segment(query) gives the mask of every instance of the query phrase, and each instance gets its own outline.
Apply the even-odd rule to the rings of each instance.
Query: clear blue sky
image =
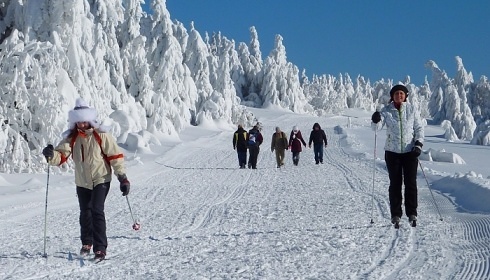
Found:
[[[193,20],[195,27],[202,35],[219,31],[225,36],[238,42],[250,43],[249,26],[255,26],[258,33],[262,52],[265,57],[273,49],[275,34],[280,34],[284,39],[288,60],[298,66],[300,71],[305,68],[309,77],[313,74],[330,74],[336,76],[340,73],[348,73],[354,78],[359,74],[374,81],[384,78],[392,79],[396,82],[403,79],[408,74],[416,85],[420,85],[427,74],[430,80],[430,71],[424,67],[425,62],[430,59],[434,61],[453,78],[456,70],[455,56],[460,56],[467,70],[472,72],[477,82],[482,74],[490,77],[490,1],[456,1],[417,0],[413,1],[393,0],[389,1],[343,0],[253,0],[243,1],[221,0],[167,0],[166,3],[172,19],[180,21],[188,28]],[[152,0],[145,0],[146,6]]]

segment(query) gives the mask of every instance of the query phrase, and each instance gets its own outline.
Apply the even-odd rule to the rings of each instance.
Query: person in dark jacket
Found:
[[[257,161],[260,150],[260,145],[261,145],[263,141],[263,137],[259,130],[258,126],[254,126],[251,130],[249,130],[247,141],[247,143],[249,150],[249,157],[248,168],[256,169],[257,167]]]
[[[273,134],[271,144],[271,151],[276,153],[276,158],[277,168],[279,168],[284,165],[285,152],[288,148],[288,140],[286,134],[278,127],[276,127],[275,130],[276,132]]]
[[[313,143],[314,147],[314,152],[315,160],[316,164],[322,163],[323,165],[323,155],[324,145],[326,149],[328,143],[327,140],[326,135],[324,131],[319,124],[320,123],[315,123],[309,137],[309,148],[311,148],[311,144]]]
[[[299,162],[299,157],[300,153],[302,150],[302,144],[305,148],[306,147],[306,143],[302,136],[301,132],[298,127],[299,126],[294,126],[290,134],[289,147],[292,153],[293,163],[293,164],[297,166]]]
[[[234,134],[233,139],[233,149],[237,151],[239,166],[242,170],[245,166],[247,161],[247,145],[248,133],[244,130],[242,125],[240,124]]]
[[[386,125],[387,135],[385,146],[385,160],[390,181],[389,190],[390,211],[393,225],[397,226],[403,213],[402,210],[403,199],[402,190],[402,182],[405,186],[404,194],[405,198],[405,214],[407,215],[412,226],[416,226],[417,214],[417,179],[418,157],[422,151],[424,136],[424,129],[420,114],[416,107],[406,102],[408,94],[408,89],[403,85],[395,85],[390,91],[390,103],[383,108],[380,112],[376,111],[372,116],[372,123],[381,125],[373,125],[375,129],[379,129]]]

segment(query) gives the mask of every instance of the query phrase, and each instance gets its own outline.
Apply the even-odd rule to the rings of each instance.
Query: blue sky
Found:
[[[430,78],[430,71],[424,67],[425,62],[430,59],[434,61],[453,78],[456,70],[455,56],[461,56],[466,69],[472,72],[476,81],[483,75],[490,76],[490,1],[408,1],[394,0],[390,1],[308,0],[253,0],[243,1],[221,0],[167,0],[166,3],[172,19],[180,21],[188,28],[191,21],[194,21],[195,27],[202,35],[219,31],[225,36],[238,42],[250,43],[249,26],[255,26],[258,33],[262,52],[265,57],[273,49],[275,34],[280,34],[284,39],[288,60],[298,66],[300,70],[305,69],[309,78],[313,74],[330,74],[336,76],[340,73],[349,73],[353,78],[360,74],[373,82],[382,78],[400,81],[408,74],[416,85],[422,84],[426,75]]]

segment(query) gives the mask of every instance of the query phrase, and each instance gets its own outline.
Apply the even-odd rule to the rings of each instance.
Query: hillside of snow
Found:
[[[43,174],[0,174],[0,218],[6,226],[0,235],[3,246],[0,256],[0,279],[309,279],[487,279],[490,269],[488,242],[490,237],[489,174],[486,164],[490,151],[486,147],[445,141],[442,137],[444,130],[438,126],[427,126],[424,149],[456,154],[464,158],[465,164],[421,160],[425,175],[419,170],[418,180],[419,198],[419,219],[417,228],[411,228],[405,216],[398,231],[390,223],[388,196],[388,179],[382,150],[375,151],[374,133],[370,127],[370,113],[362,110],[345,110],[341,116],[315,117],[276,110],[253,109],[253,113],[262,121],[264,138],[256,170],[238,168],[237,155],[232,146],[233,129],[188,126],[182,131],[180,139],[168,139],[160,145],[151,145],[151,151],[135,153],[125,149],[129,178],[132,184],[129,200],[135,217],[141,224],[140,231],[134,231],[127,202],[114,181],[106,203],[107,230],[109,243],[107,259],[99,264],[92,263],[89,257],[81,260],[77,255],[80,248],[77,201],[73,176],[69,171],[51,167],[48,182],[46,164]],[[285,168],[277,169],[274,154],[270,152],[270,141],[274,127],[279,126],[288,134],[295,124],[308,136],[314,122],[320,123],[327,133],[329,144],[324,154],[324,164],[315,165],[312,150],[307,148],[301,153],[299,165],[295,167],[288,151]],[[45,212],[47,216],[47,258],[42,258]],[[383,146],[385,135],[384,130],[378,132],[377,147]],[[47,213],[45,211],[45,195],[49,186]]]

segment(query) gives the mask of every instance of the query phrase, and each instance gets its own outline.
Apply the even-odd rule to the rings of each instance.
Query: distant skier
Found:
[[[244,130],[242,125],[240,124],[239,123],[238,127],[233,136],[233,149],[237,151],[238,160],[240,168],[244,169],[246,165],[247,159],[247,145],[248,133]]]
[[[276,127],[275,130],[276,132],[273,134],[271,144],[271,151],[273,152],[275,151],[276,158],[277,168],[279,168],[284,165],[285,152],[288,148],[288,140],[286,134],[278,127]]]
[[[324,147],[326,148],[328,144],[326,135],[324,131],[319,124],[320,123],[315,123],[310,134],[309,141],[309,148],[311,148],[311,145],[313,141],[314,151],[314,156],[316,164],[322,163],[323,165],[323,155]]]
[[[257,161],[260,150],[260,145],[261,145],[263,141],[263,137],[257,126],[255,126],[250,130],[249,131],[248,136],[247,143],[249,150],[249,157],[248,168],[256,169],[257,167]]]
[[[306,147],[306,143],[302,136],[301,132],[298,127],[299,126],[294,126],[290,134],[289,145],[291,152],[292,152],[293,164],[297,166],[299,162],[299,157],[302,150],[302,144],[305,148]]]
[[[416,107],[406,102],[408,94],[408,89],[402,85],[395,85],[390,91],[390,103],[381,110],[381,112],[376,111],[372,116],[372,121],[375,125],[382,121],[382,126],[376,125],[375,128],[379,129],[386,125],[387,131],[387,136],[385,146],[385,160],[388,171],[390,183],[389,190],[390,211],[393,224],[397,227],[402,215],[402,183],[405,183],[405,211],[412,226],[416,226],[418,204],[417,199],[417,179],[418,157],[422,151],[424,133],[424,129],[419,112]]]
[[[95,260],[100,261],[105,259],[107,246],[106,223],[104,208],[105,200],[109,190],[112,177],[112,168],[120,183],[120,189],[124,197],[129,194],[130,184],[126,176],[123,155],[111,134],[107,133],[108,128],[99,125],[96,120],[98,114],[94,108],[90,108],[83,99],[78,98],[74,109],[70,111],[68,117],[69,129],[63,133],[63,140],[54,148],[51,144],[44,148],[42,153],[48,160],[49,164],[58,166],[65,163],[71,155],[75,166],[75,181],[80,210],[80,218],[79,216],[82,247],[80,251],[80,255],[88,255],[92,247],[95,254]]]

